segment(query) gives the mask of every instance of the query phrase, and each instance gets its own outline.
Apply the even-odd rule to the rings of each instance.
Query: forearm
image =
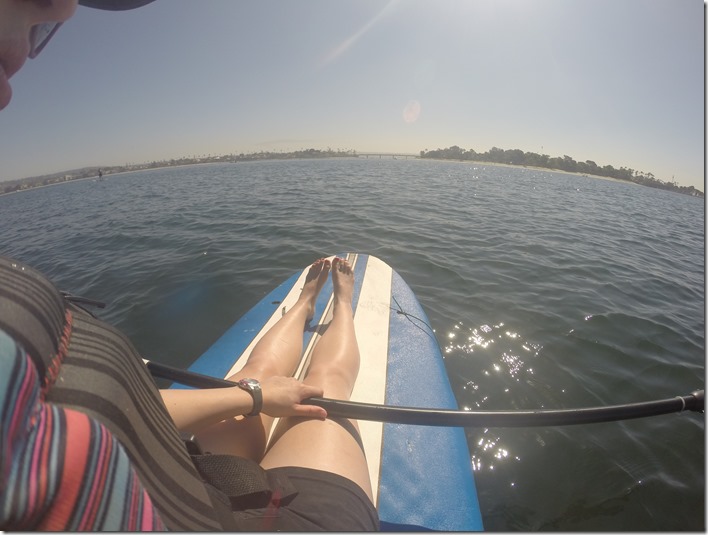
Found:
[[[237,387],[231,388],[222,388],[198,390],[192,390],[164,389],[160,391],[165,404],[178,429],[184,432],[195,433],[204,428],[228,418],[249,413],[253,407],[253,401],[249,393]]]
[[[197,390],[177,390],[169,389],[160,391],[165,404],[178,429],[184,432],[195,433],[209,426],[231,417],[248,414],[253,410],[253,399],[250,393],[236,386],[232,388],[220,388]],[[323,396],[322,388],[307,385],[291,377],[271,377],[261,382],[263,401],[262,412],[272,417],[297,416],[323,419],[327,417],[326,409],[313,405],[304,405],[300,402],[308,397]]]

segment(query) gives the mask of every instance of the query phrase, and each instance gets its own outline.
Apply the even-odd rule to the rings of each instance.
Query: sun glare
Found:
[[[336,60],[350,49],[373,27],[386,15],[393,9],[398,0],[391,0],[385,4],[381,10],[377,13],[359,29],[324,55],[320,65],[322,67],[326,66]]]

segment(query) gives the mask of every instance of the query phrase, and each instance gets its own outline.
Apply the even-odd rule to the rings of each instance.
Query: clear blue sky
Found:
[[[411,153],[454,145],[486,152],[492,145],[629,167],[704,190],[704,5],[702,0],[257,0],[161,0],[131,12],[111,13],[80,7],[37,59],[29,61],[12,80],[14,99],[0,115],[0,181],[94,165],[121,165],[183,156],[310,148]]]

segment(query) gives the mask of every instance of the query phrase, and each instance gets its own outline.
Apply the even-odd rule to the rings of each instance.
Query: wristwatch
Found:
[[[246,415],[248,416],[255,416],[260,413],[263,405],[263,398],[260,384],[258,380],[249,378],[245,378],[238,381],[236,385],[243,390],[247,391],[253,399],[253,408],[251,412]]]

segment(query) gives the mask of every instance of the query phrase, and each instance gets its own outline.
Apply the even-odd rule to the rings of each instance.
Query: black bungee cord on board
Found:
[[[414,326],[422,331],[430,337],[437,343],[438,343],[437,339],[434,334],[434,330],[431,325],[422,319],[414,315],[404,311],[397,299],[392,294],[392,297],[396,304],[397,308],[391,307],[389,309],[396,311],[397,315],[402,315],[411,322]],[[416,320],[425,325],[430,330],[429,332],[422,328],[420,325],[412,320]]]

